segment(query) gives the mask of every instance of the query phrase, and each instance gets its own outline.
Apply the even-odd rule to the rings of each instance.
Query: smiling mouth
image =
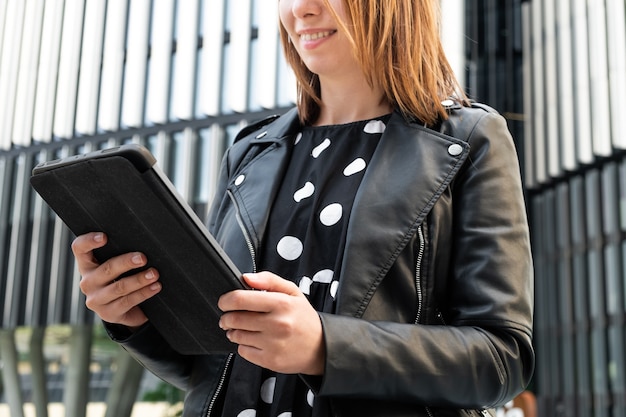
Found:
[[[300,38],[304,41],[311,41],[321,39],[329,36],[336,32],[336,31],[332,30],[334,31],[326,31],[314,33],[308,33],[300,35]]]

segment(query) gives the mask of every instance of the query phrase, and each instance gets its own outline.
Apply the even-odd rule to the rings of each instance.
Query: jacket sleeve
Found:
[[[434,260],[447,267],[428,267],[434,281],[445,283],[442,299],[435,302],[445,318],[438,324],[406,324],[387,321],[370,321],[351,317],[321,314],[327,354],[324,377],[320,380],[304,377],[319,395],[357,397],[456,408],[486,408],[504,404],[525,388],[532,375],[534,364],[532,333],[533,275],[527,220],[516,152],[504,119],[495,113],[479,111],[480,117],[465,135],[470,147],[469,158],[452,183],[448,201],[436,204],[430,217],[430,244],[440,245],[445,242],[450,259]],[[439,224],[441,218],[450,219],[452,224]],[[439,217],[437,210],[444,210],[447,214]]]

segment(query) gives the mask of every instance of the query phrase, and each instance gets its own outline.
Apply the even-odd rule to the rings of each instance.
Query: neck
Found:
[[[347,77],[340,80],[328,80],[320,79],[322,98],[322,103],[320,107],[320,114],[314,125],[326,125],[350,123],[355,121],[371,119],[392,112],[392,107],[384,97],[382,89],[378,87],[372,87],[362,78]]]

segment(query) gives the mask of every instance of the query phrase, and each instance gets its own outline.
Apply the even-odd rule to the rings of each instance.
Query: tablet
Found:
[[[226,339],[225,332],[217,326],[221,312],[217,306],[218,298],[228,291],[245,288],[241,274],[191,208],[178,193],[146,147],[130,144],[43,163],[34,167],[30,181],[32,186],[75,235],[98,231],[107,233],[108,243],[93,253],[99,262],[124,253],[139,251],[146,255],[148,263],[146,267],[155,267],[159,272],[162,291],[139,305],[150,321],[174,349],[184,354],[198,354],[233,351],[237,347]]]

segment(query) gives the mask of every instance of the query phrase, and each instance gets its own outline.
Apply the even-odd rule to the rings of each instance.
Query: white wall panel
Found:
[[[4,34],[4,28],[6,20],[7,1],[0,1],[0,55],[1,57]]]
[[[197,53],[198,48],[199,6],[198,0],[186,0],[178,2],[176,41],[176,53],[174,71],[174,87],[172,92],[173,98],[173,114],[177,119],[188,120],[194,118],[194,112]]]
[[[606,11],[604,0],[587,0],[588,12],[589,54],[590,72],[592,131],[593,149],[595,154],[601,156],[609,156],[612,151],[610,132],[610,125],[608,69],[606,19]]]
[[[576,155],[576,145],[574,125],[574,102],[573,91],[574,87],[573,76],[573,63],[572,50],[574,46],[572,42],[571,13],[570,0],[556,0],[556,34],[557,38],[556,47],[558,63],[558,95],[557,108],[559,116],[559,130],[557,138],[561,142],[560,153],[561,151],[562,168],[570,171],[576,169],[578,165]]]
[[[24,1],[9,1],[6,11],[6,19],[3,36],[2,51],[0,59],[0,150],[8,150],[11,146],[11,135],[15,110],[15,105],[17,86],[17,82],[19,67],[19,61],[25,6]]]
[[[63,17],[64,0],[53,0],[45,3],[41,47],[37,80],[37,90],[35,104],[35,110],[33,128],[33,139],[44,142],[49,142],[52,138],[52,127],[54,112],[54,106],[57,87],[57,79]]]
[[[251,27],[251,0],[232,0],[228,3],[229,11],[229,17],[230,39],[228,67],[224,70],[228,72],[228,87],[226,100],[229,107],[236,112],[244,112],[248,109],[249,86],[249,75]]]
[[[223,61],[225,22],[225,0],[211,0],[210,4],[205,0],[203,12],[203,21],[202,26],[203,38],[201,72],[199,76],[199,89],[198,93],[201,97],[201,111],[208,115],[215,116],[220,113],[220,101],[223,78]]]
[[[126,62],[122,111],[122,125],[132,127],[139,127],[143,125],[144,121],[144,116],[146,93],[146,76],[148,56],[151,0],[133,0],[130,4],[129,17]]]
[[[466,66],[465,57],[465,0],[441,0],[441,14],[442,18],[441,33],[442,42],[446,55],[457,78],[462,87],[464,86]]]
[[[626,9],[625,1],[607,1],[607,22],[609,61],[610,102],[611,110],[611,130],[613,146],[622,149],[626,148]]]
[[[124,65],[128,9],[126,1],[114,1],[108,3],[106,16],[105,37],[102,67],[102,73],[98,119],[98,126],[105,131],[119,130]]]
[[[534,152],[532,156],[535,158],[535,176],[538,182],[541,183],[547,180],[546,141],[545,119],[544,82],[543,30],[542,11],[542,6],[541,2],[531,2],[532,11],[531,15],[532,27],[532,53],[534,81],[533,88],[533,114],[532,114],[534,129],[533,128],[534,140]]]
[[[175,4],[173,0],[159,0],[154,3],[151,30],[151,53],[149,67],[147,110],[149,122],[158,123],[166,123],[168,120],[168,115],[170,91],[171,58],[172,52]]]
[[[75,128],[78,133],[91,135],[96,133],[97,118],[99,95],[105,20],[106,12],[106,0],[88,0],[86,4],[79,79]]]
[[[58,92],[56,96],[53,131],[55,136],[63,138],[71,138],[74,134],[74,125],[76,110],[76,98],[78,86],[78,77],[84,13],[84,0],[66,0],[63,21],[58,79]]]
[[[576,119],[577,151],[578,158],[581,163],[586,164],[592,163],[594,159],[592,144],[591,119],[591,99],[589,74],[588,31],[586,5],[586,0],[572,0],[573,41],[576,46],[574,50],[574,96]]]
[[[545,97],[545,114],[546,138],[548,158],[548,174],[552,177],[556,177],[560,176],[562,172],[561,165],[561,153],[559,129],[558,94],[557,62],[556,35],[555,4],[553,1],[543,1],[542,6],[544,55]]]
[[[524,155],[526,155],[523,168],[525,185],[529,187],[533,187],[537,185],[535,174],[534,142],[533,125],[533,88],[534,78],[532,70],[532,39],[531,34],[532,32],[530,3],[522,3],[522,44],[524,60],[523,61],[523,92],[524,114]]]
[[[277,90],[278,60],[279,54],[278,9],[277,4],[274,0],[257,1],[256,9],[258,14],[258,37],[254,45],[256,55],[257,59],[251,73],[253,79],[252,84],[256,86],[255,93],[258,105],[263,108],[273,108],[277,106]]]
[[[22,44],[19,65],[20,69],[17,82],[17,88],[15,108],[15,116],[12,137],[13,144],[20,146],[27,146],[31,144],[37,78],[37,74],[39,58],[44,4],[38,0],[27,0],[26,5],[22,39]]]

